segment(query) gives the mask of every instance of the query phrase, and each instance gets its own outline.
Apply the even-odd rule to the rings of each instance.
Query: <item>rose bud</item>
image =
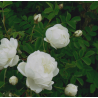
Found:
[[[65,94],[69,96],[75,96],[76,95],[78,90],[78,86],[77,86],[73,84],[68,84],[65,89]]]
[[[82,35],[82,31],[81,30],[77,30],[76,32],[75,30],[74,36],[77,37],[81,36]]]
[[[18,83],[18,78],[16,76],[12,76],[11,78],[10,76],[9,82],[10,84],[15,85]]]
[[[63,9],[63,4],[59,4],[59,8],[62,9]]]
[[[41,14],[37,14],[39,15],[35,15],[34,18],[35,23],[41,22],[42,18]]]

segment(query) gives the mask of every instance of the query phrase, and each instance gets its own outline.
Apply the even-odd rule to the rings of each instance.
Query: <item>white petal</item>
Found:
[[[8,59],[6,53],[2,51],[0,51],[0,65],[5,65],[7,63]]]
[[[50,44],[53,48],[57,49],[51,42]]]
[[[26,76],[30,78],[34,78],[35,74],[33,70],[35,70],[35,67],[33,65],[34,62],[30,62],[32,61],[32,59],[28,60],[29,56],[27,59],[26,67],[25,65],[25,70]],[[32,55],[31,53],[30,55]],[[30,65],[31,65],[31,66],[30,67]]]
[[[28,78],[27,77],[26,84],[31,90],[32,90],[37,93],[40,93],[42,90],[42,88],[41,88],[36,84],[35,83],[33,80],[34,79]]]
[[[52,90],[52,84],[54,84],[54,82],[52,80],[49,85],[44,87],[44,89],[51,90]]]
[[[26,76],[25,72],[25,68],[26,64],[25,62],[23,62],[19,63],[19,65],[17,67],[18,71],[23,75]]]
[[[44,41],[48,42],[49,41],[45,38],[44,37]]]
[[[54,77],[55,76],[59,73],[59,69],[57,68],[56,68],[53,73]]]
[[[19,56],[17,54],[12,60],[9,66],[11,67],[15,66],[18,62],[19,60]]]
[[[8,51],[8,58],[11,58],[15,56],[16,54],[16,50],[13,46],[13,48],[10,48],[12,49]]]
[[[60,24],[57,24],[52,27],[56,27],[55,26],[62,30],[66,30],[64,31],[68,32],[68,29]]]
[[[1,38],[1,44],[5,44],[5,45],[9,44],[9,40],[7,38],[3,38],[2,40]]]
[[[12,45],[12,47],[13,45],[16,49],[18,45],[17,39],[11,38],[10,37],[10,42]]]
[[[10,65],[7,64],[3,67],[6,68]]]

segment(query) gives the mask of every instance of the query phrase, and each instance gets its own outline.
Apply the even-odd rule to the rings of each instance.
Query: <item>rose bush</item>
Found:
[[[0,59],[0,69],[7,68],[8,66],[12,67],[16,65],[17,64],[19,60],[19,56],[17,54],[16,56],[17,50],[16,51],[18,44],[17,39],[11,38],[10,37],[10,42],[7,38],[3,38],[1,41],[0,50],[0,56],[1,54]]]
[[[98,97],[98,67],[97,63],[98,59],[98,21],[97,17],[98,11],[98,2],[94,1],[55,1],[46,1],[42,2],[34,1],[14,1],[16,2],[10,1],[0,1],[0,59],[0,97],[6,97],[10,96],[17,97],[65,97],[69,96],[84,97]],[[18,83],[16,82],[18,77]]]
[[[60,24],[58,24],[54,25],[54,26],[47,29],[46,34],[46,38],[44,38],[45,41],[50,43],[53,48],[58,49],[56,48],[61,48],[65,47],[69,44],[70,40],[69,38],[70,36],[68,32],[68,29]]]
[[[53,57],[52,57],[48,54],[43,52],[37,51],[35,51],[35,52],[29,55],[27,59],[27,63],[23,62],[20,63],[17,68],[18,68],[18,71],[22,74],[27,77],[26,82],[27,87],[28,87],[32,90],[37,93],[41,92],[43,89],[52,90],[52,86],[54,83],[52,80],[52,78],[58,74],[59,70],[57,67],[57,63]]]

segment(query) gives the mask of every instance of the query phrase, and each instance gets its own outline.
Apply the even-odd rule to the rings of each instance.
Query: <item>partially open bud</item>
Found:
[[[59,8],[62,9],[63,8],[63,4],[59,4]]]
[[[75,96],[76,95],[78,90],[78,86],[77,86],[73,84],[68,84],[65,89],[65,94],[69,96]]]
[[[42,18],[41,14],[37,14],[39,15],[35,15],[34,18],[35,23],[39,22],[43,19]]]
[[[18,83],[18,78],[16,76],[12,76],[11,78],[10,76],[9,82],[10,84],[15,85]]]
[[[82,31],[81,30],[77,30],[76,32],[75,30],[74,36],[77,37],[81,36],[82,35]]]
[[[12,97],[12,93],[9,93],[9,97]]]

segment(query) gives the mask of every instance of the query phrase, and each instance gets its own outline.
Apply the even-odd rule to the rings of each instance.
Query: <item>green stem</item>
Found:
[[[44,45],[44,39],[43,42],[44,52],[46,52]]]
[[[62,88],[54,86],[56,88],[63,89],[65,88]]]
[[[9,37],[5,24],[5,20],[3,8],[2,9],[3,19],[2,23],[3,21],[3,25],[8,38],[9,38]]]

